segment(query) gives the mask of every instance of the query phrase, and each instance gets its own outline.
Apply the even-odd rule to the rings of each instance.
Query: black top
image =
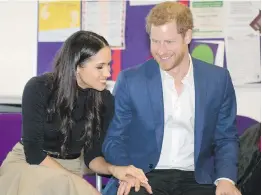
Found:
[[[44,75],[31,78],[27,83],[24,89],[22,100],[22,121],[23,125],[22,138],[25,152],[26,160],[29,164],[39,164],[44,160],[47,154],[42,150],[61,153],[61,144],[64,139],[59,129],[61,121],[57,116],[50,122],[47,109],[50,107],[50,99],[51,91],[47,84],[48,79],[51,77],[46,74]],[[102,116],[103,125],[99,140],[97,135],[93,137],[94,143],[92,148],[86,149],[84,145],[86,140],[80,140],[84,130],[84,107],[87,102],[88,93],[90,89],[83,90],[85,89],[78,88],[78,97],[72,115],[74,123],[72,130],[71,141],[68,146],[68,154],[79,154],[84,147],[84,160],[87,167],[92,159],[99,156],[102,156],[101,146],[105,135],[106,130],[113,115],[114,100],[112,95],[107,89],[102,92],[103,101],[105,105],[105,111]]]

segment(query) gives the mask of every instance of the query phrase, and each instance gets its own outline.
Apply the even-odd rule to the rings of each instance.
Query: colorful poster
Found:
[[[56,1],[43,1],[39,2],[39,8],[38,17],[39,23],[38,29],[39,27],[38,42],[62,42],[72,34],[80,29],[80,1]]]
[[[195,58],[206,62],[212,64],[222,67],[226,67],[226,64],[224,60],[225,56],[224,57],[225,51],[224,40],[207,40],[201,39],[203,40],[197,39],[194,40],[193,39],[190,45],[190,52],[193,58],[194,57]]]

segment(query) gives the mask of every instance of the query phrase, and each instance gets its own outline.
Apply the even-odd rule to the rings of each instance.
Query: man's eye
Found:
[[[158,41],[156,40],[152,40],[153,43],[158,43]]]
[[[167,45],[168,44],[174,43],[174,41],[166,41]]]

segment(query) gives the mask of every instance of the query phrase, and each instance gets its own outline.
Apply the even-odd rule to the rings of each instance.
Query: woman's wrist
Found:
[[[116,166],[108,163],[108,170],[109,174],[113,175],[114,174],[114,170]]]

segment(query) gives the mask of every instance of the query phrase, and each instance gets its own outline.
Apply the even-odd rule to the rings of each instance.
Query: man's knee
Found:
[[[129,195],[149,195],[149,193],[147,193],[145,189],[144,189],[142,186],[138,192],[135,191],[135,188],[132,188],[130,191]]]

